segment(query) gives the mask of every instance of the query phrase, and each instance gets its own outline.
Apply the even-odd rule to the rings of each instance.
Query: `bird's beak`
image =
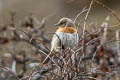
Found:
[[[53,24],[56,26],[60,26],[60,24],[56,23],[58,24]]]

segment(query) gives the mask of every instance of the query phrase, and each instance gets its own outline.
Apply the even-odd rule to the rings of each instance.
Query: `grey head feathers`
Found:
[[[63,17],[65,18],[61,18],[58,22],[59,23],[55,24],[56,26],[69,27],[75,27],[75,25],[73,21],[69,18]]]

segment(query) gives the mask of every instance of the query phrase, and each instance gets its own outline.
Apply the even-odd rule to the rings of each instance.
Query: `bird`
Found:
[[[50,52],[47,56],[42,63],[44,63],[42,64],[46,63],[47,59],[50,58],[51,54],[52,56],[53,51],[56,52],[60,52],[62,48],[62,50],[63,50],[69,47],[73,46],[78,43],[79,38],[77,28],[76,30],[76,26],[74,22],[69,18],[64,17],[60,19],[57,24],[54,25],[59,27],[58,28],[53,36],[51,43],[51,48]]]

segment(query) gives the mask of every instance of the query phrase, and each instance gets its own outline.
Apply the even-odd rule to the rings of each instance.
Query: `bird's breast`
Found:
[[[77,32],[76,28],[72,27],[61,27],[55,32],[61,32],[68,33],[72,33]]]
[[[61,43],[66,48],[75,45],[76,43],[78,43],[78,39],[79,39],[78,34],[77,32],[74,32],[75,33],[69,34],[70,33],[58,32],[58,33],[56,33],[59,38],[59,39],[56,37],[57,38],[56,41],[58,41],[61,40]],[[57,40],[58,39],[58,40]]]

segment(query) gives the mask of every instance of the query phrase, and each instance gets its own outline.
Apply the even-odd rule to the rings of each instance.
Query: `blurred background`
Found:
[[[90,2],[90,0],[0,0],[0,21],[2,25],[2,22],[6,22],[6,25],[8,20],[8,19],[10,15],[9,16],[10,11],[15,10],[17,13],[15,22],[16,21],[17,23],[17,21],[22,19],[27,15],[30,13],[32,13],[40,19],[40,20],[45,17],[48,17],[48,19],[46,23],[46,28],[49,28],[50,31],[53,31],[57,28],[53,26],[55,25],[53,24],[57,23],[58,20],[62,17],[68,17],[74,19],[79,12],[81,12],[81,11],[84,7],[88,7]],[[89,18],[88,23],[94,22],[98,24],[101,24],[103,20],[104,20],[106,16],[110,15],[110,13],[102,7],[95,3],[94,6],[93,8],[92,6],[92,12],[90,14]],[[108,6],[110,8],[111,8],[117,12],[119,16],[120,10],[120,0],[98,0]],[[117,19],[112,16],[111,18],[112,18],[110,22],[110,25],[114,25],[118,23],[119,22],[115,20]]]
[[[32,63],[37,62],[39,63],[43,59],[37,50],[38,49],[39,49],[47,53],[49,52],[47,51],[39,41],[33,44],[34,43],[30,43],[30,41],[31,39],[26,38],[26,37],[22,32],[18,31],[10,31],[9,27],[10,28],[16,27],[23,30],[31,35],[33,36],[31,37],[39,38],[45,43],[46,43],[48,48],[50,49],[50,44],[52,36],[53,35],[47,36],[45,35],[50,32],[56,32],[54,31],[58,28],[53,25],[56,24],[60,18],[65,17],[66,17],[70,18],[74,20],[78,13],[79,14],[82,10],[84,7],[88,8],[91,1],[92,0],[0,0],[0,63],[1,65],[3,60],[4,64],[3,65],[11,68],[15,60],[17,63],[17,69],[16,69],[19,74],[20,71],[20,75],[24,76],[24,72],[26,73],[29,66],[25,66]],[[107,10],[101,6],[95,3],[94,3],[92,7],[91,11],[88,18],[87,24],[87,28],[91,27],[89,26],[88,25],[92,23],[95,24],[90,26],[94,27],[94,26],[98,28],[105,20],[107,16],[110,16],[110,20],[108,23],[109,25],[107,26],[111,26],[118,25],[112,28],[111,29],[107,35],[108,40],[113,40],[113,39],[115,36],[115,31],[113,30],[117,30],[119,27],[118,23],[119,24],[118,20]],[[110,8],[117,12],[118,16],[120,16],[120,0],[98,0]],[[85,14],[84,14],[80,16],[77,21],[79,23],[80,21],[81,28],[83,25]],[[36,19],[41,22],[41,23],[42,24],[33,23],[34,22],[33,18],[34,17],[30,15],[33,14]],[[108,46],[111,48],[114,48],[119,49],[112,44]],[[10,13],[12,12],[16,12],[15,18],[13,20],[14,15]],[[45,30],[44,27],[44,19],[42,18],[46,18],[45,26]],[[113,57],[109,59],[114,63],[113,58]],[[98,37],[99,37],[97,33],[97,37],[95,33],[95,38]],[[43,26],[41,29],[41,24]],[[90,36],[93,37],[94,37],[94,35]],[[89,41],[89,37],[88,36],[88,41]],[[43,21],[43,25],[42,23],[42,19]],[[19,24],[20,22],[21,20],[21,24]],[[120,59],[119,57],[119,61],[120,63]],[[0,78],[0,80],[4,80],[2,79]],[[92,38],[90,38],[90,39],[94,39]],[[35,47],[36,45],[37,47],[37,48]],[[23,25],[22,23],[23,20]]]

